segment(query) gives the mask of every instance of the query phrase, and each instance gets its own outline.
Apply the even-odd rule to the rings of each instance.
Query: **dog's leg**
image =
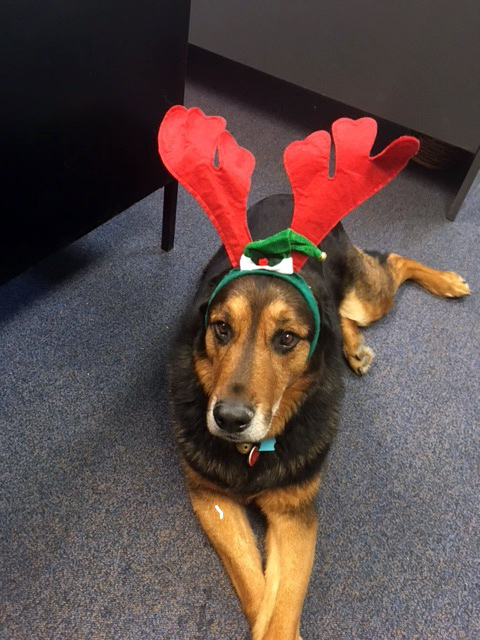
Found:
[[[220,556],[240,599],[243,609],[251,627],[253,628],[263,598],[265,581],[260,553],[257,547],[254,535],[249,523],[243,506],[224,494],[196,486],[188,482],[191,502],[196,515],[211,542]]]
[[[365,345],[363,336],[360,332],[356,322],[346,317],[341,317],[341,325],[343,336],[343,352],[346,359],[353,371],[359,375],[366,373],[371,365],[375,354],[372,349]]]
[[[348,258],[351,282],[344,295],[339,311],[344,342],[343,353],[348,363],[355,373],[362,375],[368,370],[372,363],[375,354],[372,349],[365,345],[363,335],[359,332],[359,327],[365,327],[383,317],[391,308],[394,302],[395,286],[394,278],[385,260],[386,256],[382,259],[361,250],[353,246]]]
[[[401,284],[407,280],[411,279],[435,294],[444,297],[459,297],[470,294],[469,286],[462,277],[453,272],[437,271],[414,261],[395,254],[390,254],[382,259],[354,247],[348,258],[353,282],[346,292],[339,309],[344,342],[343,352],[350,366],[360,376],[369,369],[375,353],[365,344],[358,327],[367,326],[383,317],[393,306],[395,294]]]
[[[394,277],[396,288],[409,279],[416,282],[434,294],[443,297],[461,297],[470,294],[470,288],[464,279],[458,274],[454,272],[440,271],[433,269],[414,261],[395,254],[391,254],[386,258]]]
[[[253,632],[253,640],[298,640],[301,611],[308,585],[314,558],[317,524],[312,501],[320,482],[319,477],[306,487],[278,490],[258,497],[256,501],[265,513],[268,522],[267,539],[267,556],[265,593]]]

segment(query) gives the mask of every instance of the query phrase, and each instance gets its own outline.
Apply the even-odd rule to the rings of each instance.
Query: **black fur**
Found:
[[[169,388],[175,424],[174,429],[182,455],[192,468],[221,487],[243,497],[251,496],[265,490],[301,483],[313,477],[320,469],[336,430],[343,394],[341,351],[342,341],[339,322],[338,309],[345,290],[354,279],[348,262],[353,249],[340,223],[322,242],[321,247],[329,256],[324,264],[309,259],[301,272],[311,287],[319,306],[321,321],[320,339],[309,364],[310,371],[314,372],[315,381],[309,389],[299,410],[288,422],[282,435],[278,437],[275,453],[263,453],[253,468],[248,467],[245,456],[238,453],[235,445],[211,435],[205,425],[208,400],[195,374],[193,356],[194,347],[200,354],[204,350],[205,330],[205,311],[210,294],[230,266],[223,246],[207,266],[201,279],[194,302],[182,323],[170,357],[169,368]],[[293,197],[288,195],[271,196],[253,206],[249,212],[249,224],[254,238],[264,238],[290,225],[293,208]],[[288,283],[275,279],[285,287],[292,287]]]
[[[366,253],[377,259],[377,261],[381,264],[385,264],[387,260],[389,254],[372,250],[364,250],[365,252]]]

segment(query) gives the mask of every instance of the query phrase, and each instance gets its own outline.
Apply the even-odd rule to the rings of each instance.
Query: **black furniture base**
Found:
[[[0,144],[2,149],[0,203],[0,283],[16,275],[58,249],[74,241],[159,188],[166,187],[163,248],[172,248],[175,217],[176,187],[158,156],[157,135],[159,125],[166,111],[174,104],[183,103],[190,6],[190,0],[138,0],[134,3],[111,0],[66,3],[62,0],[40,3],[25,0],[0,4],[1,39],[0,45]]]
[[[174,242],[176,215],[176,209],[178,190],[178,181],[173,181],[164,186],[164,192],[163,216],[162,227],[162,235],[161,246],[164,251],[169,251],[173,248]]]
[[[476,177],[480,171],[480,148],[475,155],[462,183],[452,204],[447,214],[447,219],[454,221],[458,212],[470,189],[471,188]]]

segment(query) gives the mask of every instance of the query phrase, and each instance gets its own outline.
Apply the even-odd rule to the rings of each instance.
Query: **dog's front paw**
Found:
[[[375,356],[374,351],[363,343],[358,346],[356,353],[350,353],[344,348],[344,354],[352,370],[358,375],[363,375],[367,372],[371,365]]]

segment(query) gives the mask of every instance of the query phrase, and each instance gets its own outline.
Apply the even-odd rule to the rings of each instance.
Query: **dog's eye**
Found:
[[[283,332],[280,337],[280,344],[283,346],[288,347],[292,347],[298,341],[298,337],[294,334],[290,332]]]
[[[227,343],[231,337],[232,331],[230,327],[227,323],[222,321],[217,322],[213,323],[213,327],[216,338],[223,344]]]
[[[273,343],[276,349],[282,353],[284,353],[293,349],[299,341],[301,339],[296,334],[290,331],[279,331],[274,335]]]

